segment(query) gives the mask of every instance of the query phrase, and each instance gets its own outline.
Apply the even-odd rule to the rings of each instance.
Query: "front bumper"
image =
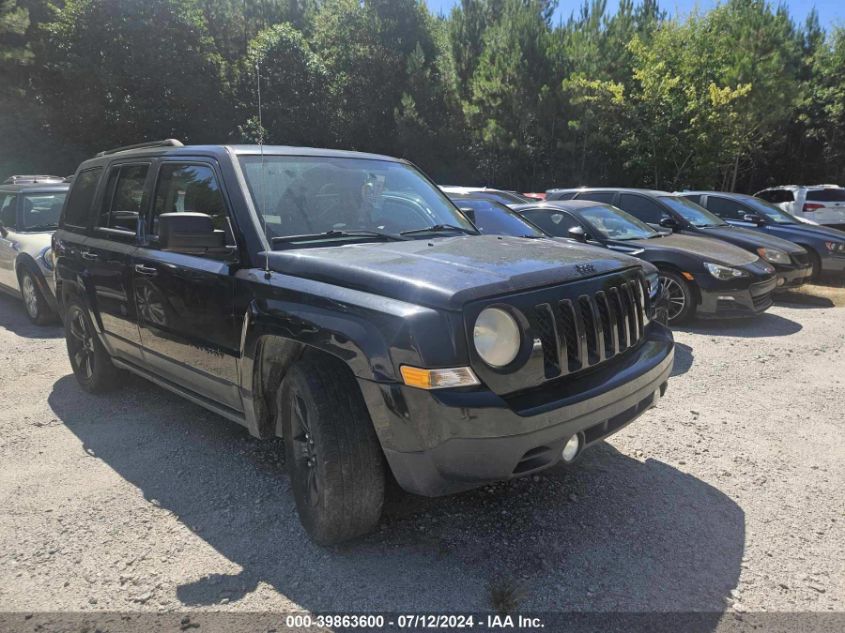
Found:
[[[845,257],[830,254],[821,257],[821,268],[823,272],[831,272],[840,273],[845,272]]]
[[[647,410],[666,389],[674,358],[674,346],[671,331],[653,322],[643,342],[616,360],[583,375],[560,379],[538,391],[502,397],[486,389],[425,391],[396,384],[359,381],[388,462],[397,481],[406,491],[427,496],[436,496],[462,491],[493,482],[530,474],[557,464],[566,440],[581,432],[585,447],[615,433]]]
[[[722,288],[712,286],[712,279],[706,279],[711,287],[705,287],[700,282],[699,287],[701,298],[696,314],[699,318],[735,318],[752,317],[762,313],[773,305],[772,293],[777,287],[777,276],[773,276],[769,279],[751,284],[745,288]]]
[[[788,268],[790,269],[780,268],[777,269],[777,285],[776,289],[785,289],[798,287],[810,281],[812,274],[812,266],[809,265],[801,268]]]

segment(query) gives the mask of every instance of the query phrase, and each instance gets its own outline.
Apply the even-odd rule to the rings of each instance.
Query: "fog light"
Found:
[[[580,436],[576,434],[569,439],[562,450],[562,457],[563,461],[568,463],[573,461],[578,454],[581,444]]]

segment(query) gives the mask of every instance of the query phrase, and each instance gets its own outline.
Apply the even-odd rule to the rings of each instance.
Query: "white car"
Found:
[[[755,196],[773,204],[796,217],[841,230],[845,230],[845,188],[835,185],[828,184],[824,185],[800,186],[793,185],[768,188],[756,193]]]

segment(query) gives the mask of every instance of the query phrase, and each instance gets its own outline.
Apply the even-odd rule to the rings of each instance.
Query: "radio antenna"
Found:
[[[260,215],[265,234],[269,245],[272,243],[270,239],[267,235],[267,230],[266,219],[263,217],[267,207],[265,191],[266,191],[265,182],[266,175],[265,170],[264,147],[264,132],[262,114],[261,83],[260,70],[260,62],[256,60],[257,103],[258,111],[258,141],[260,157],[259,197],[261,205]],[[265,278],[269,279],[271,275],[269,267],[269,247],[265,251]]]

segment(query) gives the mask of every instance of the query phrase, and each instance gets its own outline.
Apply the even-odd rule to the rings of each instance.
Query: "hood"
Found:
[[[275,251],[269,255],[269,267],[276,272],[320,281],[430,307],[458,310],[467,302],[557,284],[640,265],[637,259],[600,248],[550,239],[529,239],[500,236],[458,236],[452,237]],[[591,264],[591,269],[585,269],[583,264]]]
[[[735,245],[717,239],[672,233],[659,238],[625,241],[624,244],[640,247],[647,250],[660,249],[694,255],[701,259],[726,265],[735,266],[753,263],[759,259],[757,255]]]
[[[770,235],[766,235],[752,229],[730,226],[700,228],[702,236],[712,237],[730,242],[744,248],[756,251],[760,247],[775,248],[790,253],[800,252],[804,250],[789,241]]]
[[[772,224],[766,225],[767,230],[782,236],[786,239],[807,237],[825,240],[830,240],[845,241],[845,232],[820,225],[819,226],[804,224]]]

